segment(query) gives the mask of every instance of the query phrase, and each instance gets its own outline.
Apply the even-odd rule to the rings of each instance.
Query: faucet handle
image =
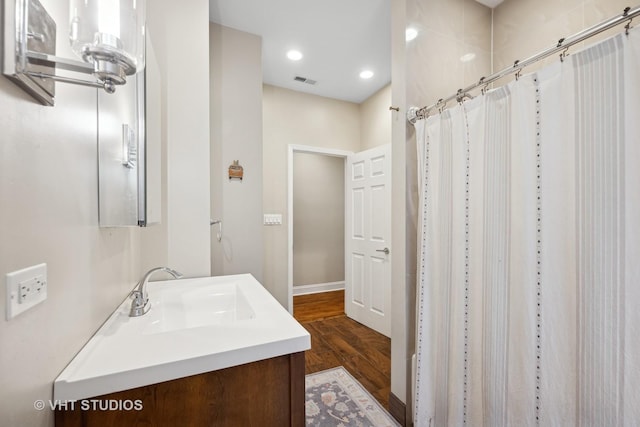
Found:
[[[143,306],[146,302],[144,299],[144,295],[141,291],[136,289],[132,291],[129,295],[129,297],[133,300],[132,305],[133,306],[139,306],[139,307]]]
[[[130,293],[132,300],[130,311],[130,317],[136,317],[140,316],[144,314],[149,311],[150,305],[148,299],[145,300],[143,293],[139,290],[135,290]]]
[[[128,296],[129,298],[134,300],[135,301],[142,301],[144,298],[143,292],[138,289],[133,289]]]

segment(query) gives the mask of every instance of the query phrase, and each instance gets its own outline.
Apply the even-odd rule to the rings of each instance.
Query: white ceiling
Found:
[[[386,85],[391,81],[391,65],[390,0],[210,0],[210,21],[262,37],[263,81],[268,84],[331,98],[360,103]],[[289,49],[298,49],[305,56],[299,61],[293,62],[285,56]],[[375,73],[371,79],[363,80],[358,76],[363,69],[369,69]],[[296,75],[317,81],[315,86],[293,80]]]

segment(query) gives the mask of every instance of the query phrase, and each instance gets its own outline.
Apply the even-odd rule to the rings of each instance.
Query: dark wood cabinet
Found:
[[[305,426],[305,381],[304,352],[291,354],[174,380],[91,398],[76,403],[66,410],[56,410],[55,423],[57,427],[168,427],[183,426],[248,427],[255,426],[268,427]]]

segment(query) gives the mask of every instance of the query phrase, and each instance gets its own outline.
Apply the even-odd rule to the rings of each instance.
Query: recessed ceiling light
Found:
[[[359,74],[360,78],[365,79],[370,79],[374,75],[373,71],[369,70],[364,70]]]
[[[287,52],[287,56],[290,60],[295,61],[301,60],[303,56],[302,53],[296,50],[291,50]]]
[[[463,62],[469,62],[476,58],[476,54],[474,53],[468,53],[460,57],[460,61]]]
[[[406,31],[406,41],[410,41],[416,38],[418,34],[418,31],[414,28],[407,28]]]

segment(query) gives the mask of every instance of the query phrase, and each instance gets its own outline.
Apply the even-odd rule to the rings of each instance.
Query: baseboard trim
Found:
[[[403,402],[396,396],[392,392],[389,395],[389,413],[399,422],[402,427],[406,426],[406,406],[404,402]]]
[[[316,284],[303,285],[297,286],[293,286],[293,296],[305,295],[310,294],[326,292],[342,290],[346,289],[345,288],[345,281],[340,281],[338,282],[332,282]]]

